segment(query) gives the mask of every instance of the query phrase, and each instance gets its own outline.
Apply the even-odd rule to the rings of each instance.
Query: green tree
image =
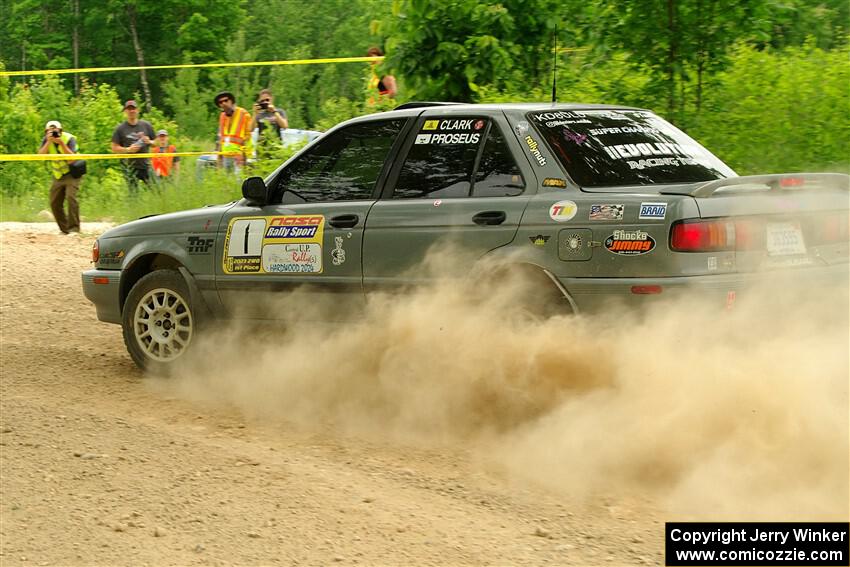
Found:
[[[165,104],[170,108],[177,123],[181,125],[185,134],[195,138],[210,138],[213,121],[211,112],[213,93],[202,90],[199,84],[200,69],[194,68],[185,68],[178,71],[175,78],[165,83],[163,88]]]
[[[692,73],[696,75],[693,92],[693,103],[697,108],[701,105],[704,77],[722,68],[729,45],[740,40],[765,40],[768,10],[767,0],[663,0],[640,0],[624,3],[613,0],[594,0],[586,6],[580,25],[598,52],[624,51],[631,54],[630,60],[634,66],[648,69],[652,80],[649,86],[666,97],[666,113],[669,119],[678,120],[683,119],[686,103],[692,94],[687,91]]]
[[[530,89],[550,81],[549,69],[552,58],[552,38],[558,26],[558,7],[565,3],[554,0],[504,0],[498,1],[458,0],[451,2],[438,2],[426,0],[394,0],[392,17],[387,26],[388,38],[386,43],[389,65],[420,98],[438,100],[473,101],[481,85],[489,85],[499,88],[513,81],[520,81]]]

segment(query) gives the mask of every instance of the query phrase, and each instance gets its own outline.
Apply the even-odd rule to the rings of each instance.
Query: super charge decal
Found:
[[[279,273],[294,274],[321,273],[323,269],[322,262],[322,248],[324,225],[324,215],[283,215],[281,216],[249,217],[237,217],[230,220],[224,246],[223,268],[224,274],[272,274]]]

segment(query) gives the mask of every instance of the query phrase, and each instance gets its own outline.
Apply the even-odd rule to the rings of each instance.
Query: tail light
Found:
[[[671,229],[670,245],[672,250],[682,252],[711,252],[752,250],[765,249],[765,222],[758,218],[747,219],[687,220],[675,222]]]
[[[834,213],[826,216],[819,220],[811,229],[813,233],[813,240],[819,243],[831,243],[835,242],[848,241],[848,224],[850,224],[850,216],[845,213]]]
[[[779,186],[785,188],[790,187],[800,187],[806,184],[804,178],[792,177],[785,177],[779,180]]]
[[[671,229],[670,245],[672,250],[683,252],[710,252],[730,250],[735,250],[736,234],[734,221],[724,220],[712,220],[708,221],[696,220],[675,221]]]
[[[92,262],[96,264],[98,262],[99,258],[99,243],[97,239],[96,239],[93,244],[92,249]]]
[[[671,226],[670,246],[673,251],[684,252],[707,252],[764,250],[766,246],[766,219],[757,217],[746,218],[702,220],[696,219],[677,221]],[[810,215],[801,219],[805,234],[806,242],[816,245],[848,241],[850,217],[846,211],[834,213]]]

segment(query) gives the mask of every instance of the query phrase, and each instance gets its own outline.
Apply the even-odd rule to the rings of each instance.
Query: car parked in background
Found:
[[[410,272],[428,252],[449,240],[481,258],[501,258],[508,267],[540,278],[536,293],[557,299],[551,310],[581,312],[602,308],[612,298],[638,305],[678,292],[705,295],[724,302],[761,271],[847,282],[848,266],[848,176],[837,174],[793,174],[741,177],[689,136],[648,110],[615,106],[567,104],[498,104],[486,105],[411,103],[393,111],[347,120],[312,142],[265,179],[248,178],[243,185],[243,199],[233,203],[142,219],[109,230],[97,240],[93,253],[95,268],[82,274],[85,295],[95,304],[100,320],[123,325],[128,351],[139,366],[162,368],[179,358],[191,345],[200,319],[256,316],[242,308],[246,298],[274,297],[306,284],[318,292],[332,292],[337,301],[363,302],[365,294],[419,283]]]
[[[296,129],[290,128],[280,130],[281,144],[283,148],[290,148],[309,143],[321,136],[322,132],[312,130]],[[199,177],[203,175],[203,172],[209,168],[215,168],[218,164],[218,156],[215,154],[205,154],[198,157],[196,168],[196,172]],[[255,149],[259,139],[259,129],[255,128],[252,132],[252,141]],[[256,159],[256,149],[249,158],[249,162]]]

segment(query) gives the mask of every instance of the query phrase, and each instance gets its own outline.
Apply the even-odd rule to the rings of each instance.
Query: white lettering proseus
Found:
[[[477,144],[480,138],[480,133],[442,133],[432,135],[431,140],[431,144]]]

